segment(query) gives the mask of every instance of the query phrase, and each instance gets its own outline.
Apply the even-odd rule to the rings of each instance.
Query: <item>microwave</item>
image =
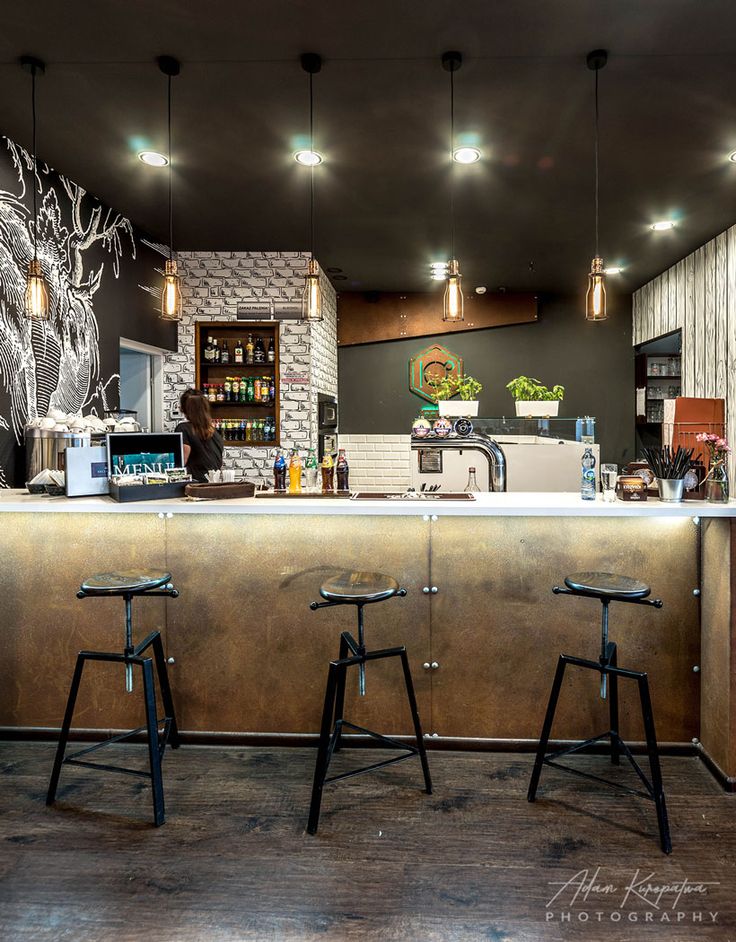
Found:
[[[338,420],[337,403],[335,398],[321,394],[318,394],[318,423],[319,429],[336,429]]]

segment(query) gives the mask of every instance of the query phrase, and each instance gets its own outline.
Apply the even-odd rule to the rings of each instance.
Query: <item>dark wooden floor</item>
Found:
[[[430,757],[436,785],[431,798],[421,792],[419,765],[411,761],[328,789],[319,836],[309,838],[304,830],[314,756],[314,750],[184,747],[166,756],[167,823],[159,830],[150,826],[148,785],[127,776],[95,774],[69,767],[64,769],[57,807],[46,809],[44,799],[53,746],[41,743],[0,743],[0,939],[9,940],[92,942],[171,942],[251,940],[480,940],[518,942],[565,940],[736,940],[736,799],[723,793],[696,758],[664,758],[675,853],[669,858],[659,853],[652,805],[550,770],[544,774],[540,801],[529,806],[524,798],[532,757],[501,754],[433,752]],[[671,891],[657,899],[623,895],[636,874],[654,884],[712,884],[676,899]],[[586,875],[598,885],[586,896],[562,885]],[[112,747],[127,759],[145,760],[142,746]],[[606,759],[586,757],[576,760],[591,768]],[[356,750],[338,756],[341,765],[356,760]]]

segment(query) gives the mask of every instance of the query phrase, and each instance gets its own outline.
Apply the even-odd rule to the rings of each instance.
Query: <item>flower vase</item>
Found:
[[[717,462],[712,465],[705,482],[705,500],[709,502],[718,503],[726,503],[729,499],[729,483],[727,470],[724,462]]]

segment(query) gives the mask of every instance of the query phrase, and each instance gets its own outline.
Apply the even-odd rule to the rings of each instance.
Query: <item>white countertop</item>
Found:
[[[528,516],[637,517],[647,516],[668,517],[736,517],[736,499],[724,504],[690,501],[667,503],[651,498],[643,503],[617,501],[613,503],[604,502],[600,496],[594,501],[585,501],[576,493],[543,492],[525,493],[481,493],[474,502],[457,501],[405,500],[373,500],[359,501],[337,498],[255,498],[209,501],[191,501],[176,499],[120,503],[103,496],[70,498],[29,495],[24,489],[2,489],[0,493],[0,512],[207,514],[379,515]]]

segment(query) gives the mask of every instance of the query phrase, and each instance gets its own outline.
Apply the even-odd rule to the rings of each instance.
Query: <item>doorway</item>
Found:
[[[164,351],[122,338],[120,342],[120,409],[134,411],[143,432],[162,432],[163,408],[163,361]]]

